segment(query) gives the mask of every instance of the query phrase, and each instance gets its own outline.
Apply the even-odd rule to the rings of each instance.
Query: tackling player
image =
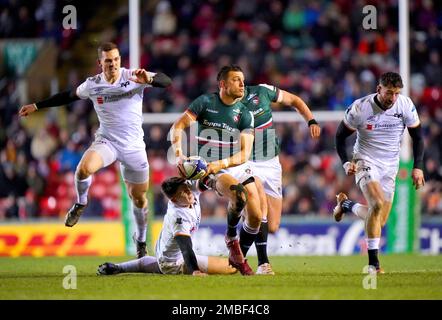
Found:
[[[198,180],[191,183],[182,178],[176,177],[172,177],[162,183],[162,191],[169,198],[167,212],[164,218],[162,229],[156,245],[156,256],[145,256],[139,259],[117,264],[107,262],[99,266],[97,273],[101,275],[111,275],[120,273],[135,272],[153,273],[174,274],[190,274],[194,276],[204,276],[208,274],[232,274],[238,271],[230,266],[228,260],[224,258],[196,255],[193,250],[191,237],[198,229],[201,219],[201,210],[199,198],[201,192],[207,189]]]

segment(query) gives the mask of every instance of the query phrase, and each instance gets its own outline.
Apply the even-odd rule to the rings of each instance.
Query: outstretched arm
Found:
[[[170,77],[169,77],[163,73],[157,73],[153,75],[151,72],[148,72],[144,69],[137,69],[133,71],[133,76],[129,79],[137,83],[144,84],[150,84],[154,87],[166,88],[170,85],[172,81]]]
[[[347,175],[351,175],[356,173],[356,164],[350,161],[347,155],[346,150],[346,141],[347,137],[348,137],[354,133],[354,130],[352,130],[345,125],[344,121],[341,121],[338,127],[335,138],[335,143],[337,152],[340,158],[344,168]]]
[[[417,127],[408,127],[408,130],[413,142],[413,153],[414,163],[412,173],[413,186],[414,185],[417,191],[421,186],[425,185],[425,181],[423,171],[424,144],[422,136],[422,131],[420,123]]]
[[[76,94],[75,90],[68,90],[63,92],[56,94],[45,100],[31,104],[25,105],[20,108],[19,112],[19,116],[23,116],[25,117],[34,112],[40,109],[58,106],[65,105],[80,99]]]
[[[175,235],[175,240],[176,240],[181,251],[185,262],[186,267],[190,272],[193,275],[206,275],[206,273],[201,272],[199,269],[197,261],[196,256],[193,250],[192,245],[191,237],[187,235],[183,235],[177,234],[179,235]]]
[[[308,124],[310,129],[310,133],[312,138],[319,138],[321,129],[319,125],[314,118],[312,112],[303,100],[299,97],[295,95],[284,90],[280,90],[280,95],[282,95],[282,99],[281,99],[280,103],[294,107],[303,117]]]

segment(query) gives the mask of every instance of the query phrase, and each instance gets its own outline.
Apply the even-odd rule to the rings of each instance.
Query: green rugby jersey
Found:
[[[278,155],[280,150],[279,146],[279,142],[273,122],[272,115],[271,102],[276,102],[279,94],[279,89],[273,86],[263,84],[255,86],[246,86],[244,97],[241,102],[251,111],[254,117],[255,136],[252,154],[252,161],[262,161],[271,159]]]
[[[191,103],[187,111],[194,114],[198,123],[197,133],[195,137],[198,147],[198,155],[204,158],[209,162],[227,158],[240,151],[240,131],[248,129],[253,130],[253,117],[246,107],[239,101],[231,105],[224,104],[216,92],[211,94],[204,94],[200,96]]]

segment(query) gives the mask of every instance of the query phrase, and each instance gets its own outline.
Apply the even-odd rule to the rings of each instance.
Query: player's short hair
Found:
[[[227,78],[228,73],[231,71],[239,72],[243,72],[240,66],[231,64],[232,65],[223,66],[219,72],[217,76],[217,81],[226,80]]]
[[[170,199],[175,195],[178,189],[181,185],[185,184],[186,180],[184,178],[178,177],[172,177],[162,182],[164,183],[161,184],[161,188],[164,194]]]
[[[403,83],[400,74],[393,72],[385,72],[387,73],[383,73],[380,78],[380,84],[386,87],[392,87],[399,88],[403,88]]]
[[[98,58],[102,58],[101,57],[102,52],[106,52],[110,51],[114,49],[118,49],[118,47],[115,43],[111,42],[105,42],[100,45],[97,50],[98,52]]]

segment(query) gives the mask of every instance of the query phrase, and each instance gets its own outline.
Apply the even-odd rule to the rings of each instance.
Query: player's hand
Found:
[[[345,171],[346,175],[350,176],[355,174],[357,170],[357,168],[356,163],[347,161],[348,162],[344,163],[343,167]]]
[[[217,173],[223,168],[221,162],[219,161],[215,161],[207,164],[207,171],[205,176],[204,177],[210,174],[215,174]]]
[[[318,124],[313,124],[309,126],[310,130],[311,137],[315,139],[319,138],[321,132],[321,128],[320,127]]]
[[[208,274],[200,271],[199,270],[195,270],[194,272],[193,270],[192,276],[208,276]]]
[[[423,172],[421,169],[415,168],[412,171],[411,176],[413,181],[413,185],[414,185],[416,190],[425,185],[425,181]]]
[[[141,84],[151,84],[153,80],[153,76],[148,73],[145,69],[137,69],[133,71],[132,76],[130,79],[132,81]]]
[[[35,104],[29,104],[21,107],[19,111],[19,116],[24,117],[25,117],[34,112],[38,110]]]

